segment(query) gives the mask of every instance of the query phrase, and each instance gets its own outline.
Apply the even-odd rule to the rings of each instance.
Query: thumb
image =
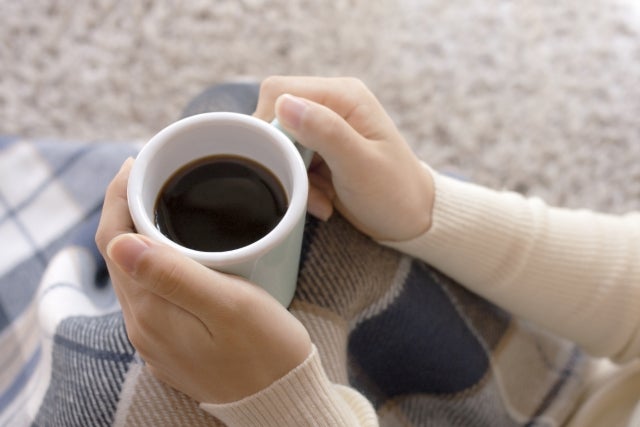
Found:
[[[216,312],[218,308],[229,304],[234,288],[245,285],[244,281],[220,273],[203,266],[197,262],[178,253],[170,247],[157,243],[143,236],[135,234],[122,234],[113,239],[107,247],[107,255],[121,270],[132,278],[136,284],[193,314],[201,318],[208,318],[207,313]]]
[[[303,145],[317,152],[322,156],[332,169],[336,166],[343,167],[349,167],[341,164],[346,161],[359,161],[362,157],[365,140],[356,130],[351,127],[347,121],[334,111],[322,105],[306,99],[285,94],[276,99],[275,110],[277,119],[287,132]]]

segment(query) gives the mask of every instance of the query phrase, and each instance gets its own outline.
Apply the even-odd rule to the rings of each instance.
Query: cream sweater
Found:
[[[640,426],[640,213],[618,216],[551,208],[538,199],[528,199],[514,193],[494,191],[434,173],[436,196],[431,230],[413,240],[399,243],[383,243],[425,261],[473,291],[516,315],[534,322],[579,344],[592,355],[603,358],[602,364],[593,376],[593,381],[568,425],[572,427],[609,427]],[[201,404],[203,408],[231,426],[378,425],[375,413],[368,401],[353,389],[328,382],[315,348],[307,360],[280,380],[261,392],[240,401],[225,405]]]

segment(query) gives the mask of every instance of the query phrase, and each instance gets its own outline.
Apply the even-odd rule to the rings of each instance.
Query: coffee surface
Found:
[[[279,222],[285,214],[288,204],[286,194],[282,185],[276,177],[266,168],[251,160],[243,157],[226,155],[216,155],[197,160],[181,168],[170,177],[164,185],[156,201],[155,210],[155,219],[157,228],[170,239],[183,246],[200,251],[217,252],[232,250],[251,244],[268,234]]]

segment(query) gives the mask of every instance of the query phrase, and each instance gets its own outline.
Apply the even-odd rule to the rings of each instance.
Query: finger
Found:
[[[331,175],[327,176],[321,173],[314,171],[309,173],[308,175],[310,186],[316,188],[324,194],[330,200],[334,200],[337,195],[335,189],[331,180]]]
[[[126,290],[132,288],[129,286],[129,279],[115,266],[111,260],[106,260],[107,266],[113,287],[113,289],[120,304],[125,322],[125,326],[132,325],[133,319],[133,313],[130,307],[129,301],[129,297]]]
[[[225,313],[233,309],[238,298],[247,287],[256,288],[245,281],[213,270],[177,253],[173,249],[150,240],[146,237],[134,234],[125,234],[117,237],[110,243],[107,250],[109,258],[113,260],[121,270],[127,273],[142,287],[202,319],[213,319],[212,314]]]
[[[323,221],[327,221],[333,214],[333,201],[337,196],[332,180],[331,172],[324,159],[316,153],[313,157],[308,173],[309,183],[309,191],[307,207],[309,213]]]
[[[262,82],[257,106],[254,115],[264,120],[271,121],[275,116],[275,102],[281,95],[288,93],[298,97],[305,98],[324,105],[342,117],[347,117],[354,107],[366,100],[370,100],[375,102],[375,98],[360,80],[353,78],[329,78],[309,76],[274,76],[266,79]]]
[[[313,171],[318,169],[322,167],[322,165],[325,165],[325,163],[321,156],[320,156],[316,153],[314,153],[310,165],[308,169],[309,171]]]
[[[370,151],[367,146],[368,142],[338,114],[325,106],[309,100],[286,94],[278,98],[276,105],[276,115],[284,129],[292,135],[297,141],[320,154],[333,172],[338,169],[359,167]]]
[[[105,256],[108,243],[117,235],[130,232],[134,230],[134,226],[129,211],[127,199],[127,184],[131,168],[133,164],[133,158],[128,158],[123,164],[118,172],[107,188],[100,220],[95,239],[98,248],[103,256]]]
[[[333,201],[326,193],[317,187],[310,185],[308,198],[307,209],[309,213],[322,221],[328,221],[333,214]]]
[[[169,339],[170,344],[160,352],[165,357],[170,356],[172,348],[181,347],[180,339],[185,336],[184,331],[189,330],[191,335],[198,333],[204,336],[209,336],[211,332],[203,322],[193,314],[175,305],[169,301],[147,290],[123,270],[113,260],[109,259],[108,266],[113,282],[115,291],[121,304],[127,335],[134,346],[146,360],[156,360],[159,355],[159,347]]]
[[[122,308],[123,316],[126,324],[132,323],[132,317],[125,293],[123,293],[119,284],[124,283],[127,279],[118,269],[114,268],[113,264],[106,253],[106,248],[108,243],[114,236],[124,232],[130,232],[133,228],[127,205],[126,187],[131,167],[134,159],[128,158],[123,164],[120,169],[107,188],[101,216],[95,239],[97,247],[105,259],[114,290]]]

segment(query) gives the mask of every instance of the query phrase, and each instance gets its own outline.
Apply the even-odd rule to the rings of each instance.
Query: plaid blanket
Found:
[[[425,264],[373,243],[338,216],[325,223],[307,219],[298,289],[290,310],[305,324],[317,346],[328,375],[335,383],[350,383],[374,403],[382,426],[560,426],[575,406],[590,361],[577,347],[524,323],[462,288]],[[2,138],[0,148],[0,426],[150,426],[172,425],[205,426],[221,424],[187,397],[152,378],[126,337],[121,313],[93,239],[106,186],[124,159],[136,153],[139,143],[35,141]]]

